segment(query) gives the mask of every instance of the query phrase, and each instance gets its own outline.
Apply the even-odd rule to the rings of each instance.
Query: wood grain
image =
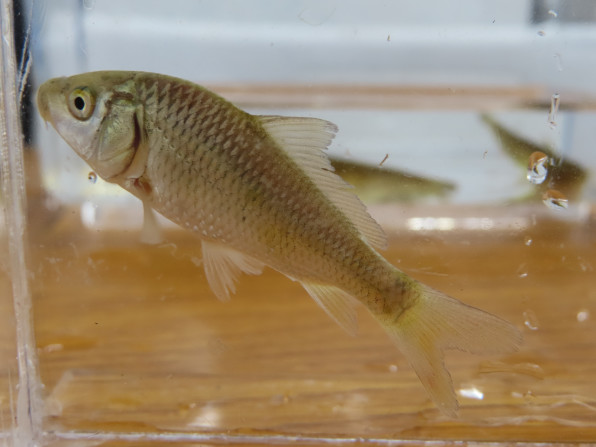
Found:
[[[228,84],[208,85],[209,89],[214,91],[241,107],[307,108],[312,109],[322,108],[393,109],[423,110],[436,109],[456,110],[461,109],[487,110],[520,108],[531,106],[541,106],[550,102],[550,94],[543,88],[531,85],[506,87],[474,86],[452,88],[439,86],[367,85],[315,84],[308,85],[260,84]],[[594,107],[584,96],[583,98],[566,98],[566,106],[589,109]]]
[[[138,232],[95,232],[81,227],[77,209],[61,208],[49,225],[47,219],[31,241],[35,323],[47,415],[45,424],[54,445],[67,445],[66,433],[100,437],[108,445],[141,445],[154,439],[195,442],[318,442],[358,438],[364,444],[385,440],[430,440],[510,442],[596,441],[596,249],[593,219],[577,223],[540,216],[530,228],[494,232],[468,231],[391,233],[387,258],[409,274],[466,302],[507,318],[524,330],[525,342],[520,351],[504,357],[479,357],[452,351],[446,357],[462,405],[457,420],[448,420],[432,405],[408,364],[364,309],[360,312],[360,335],[350,338],[322,312],[299,286],[269,269],[259,277],[242,277],[237,295],[228,303],[219,302],[209,291],[201,266],[198,242],[180,229],[167,231],[165,243],[152,247],[138,243]],[[9,335],[2,333],[3,361],[12,355]],[[3,412],[7,412],[7,386],[1,387]],[[9,278],[0,275],[0,286],[5,297]],[[424,215],[425,208],[409,212]],[[130,433],[141,435],[134,443]]]

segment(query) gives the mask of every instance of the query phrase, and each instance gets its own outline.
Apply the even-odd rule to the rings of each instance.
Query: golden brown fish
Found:
[[[169,219],[196,234],[201,240],[206,277],[214,293],[224,301],[234,290],[238,273],[258,274],[266,265],[301,283],[308,293],[334,320],[352,334],[356,329],[355,303],[359,301],[375,317],[406,356],[436,405],[447,415],[456,415],[457,402],[449,373],[443,363],[443,348],[454,348],[476,353],[504,353],[515,349],[522,340],[519,331],[508,322],[457,301],[414,280],[387,262],[374,248],[385,248],[386,236],[342,179],[335,175],[324,153],[337,129],[332,123],[318,119],[250,115],[204,88],[180,79],[150,73],[105,71],[49,80],[38,91],[38,110],[79,155],[106,181],[117,183]]]
[[[563,191],[569,199],[574,200],[580,196],[584,185],[588,177],[588,173],[579,165],[570,160],[563,158],[552,151],[547,144],[537,144],[518,135],[509,130],[489,115],[484,114],[480,117],[490,127],[505,153],[526,170],[533,154],[540,153],[547,157],[548,175],[543,183],[536,185],[535,192],[530,198],[537,196],[542,197],[547,190],[553,189]]]
[[[420,201],[430,197],[443,198],[455,190],[455,184],[425,177],[383,166],[375,165],[369,165],[353,160],[334,158],[329,159],[337,174],[354,187],[359,198],[366,204],[392,202],[411,203]]]

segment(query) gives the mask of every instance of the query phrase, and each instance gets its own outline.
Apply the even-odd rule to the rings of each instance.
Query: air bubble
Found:
[[[542,198],[545,205],[551,209],[560,211],[568,209],[568,199],[564,194],[557,190],[549,189],[544,193]]]
[[[558,13],[555,10],[551,9],[548,12],[548,14],[552,16],[553,18],[557,18],[558,17]]]
[[[543,183],[546,178],[548,174],[548,170],[546,166],[549,158],[545,153],[538,151],[531,153],[528,161],[527,178],[530,183],[535,184],[539,184]]]
[[[96,183],[97,179],[97,175],[94,171],[90,171],[88,174],[88,181],[94,184]]]
[[[576,317],[578,322],[584,322],[588,320],[590,316],[590,312],[587,310],[581,310],[577,313],[577,317]]]
[[[531,246],[533,242],[532,238],[528,236],[527,235],[524,239],[524,244],[527,246]]]
[[[533,331],[538,330],[539,328],[539,324],[538,319],[534,311],[530,310],[527,310],[523,312],[524,324],[527,328]]]

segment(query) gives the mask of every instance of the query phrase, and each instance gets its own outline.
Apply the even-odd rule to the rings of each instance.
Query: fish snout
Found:
[[[47,83],[45,83],[38,89],[37,96],[37,104],[39,112],[44,121],[46,122],[50,121],[50,116],[51,118],[49,107],[49,96],[48,92]]]
[[[54,78],[43,83],[39,88],[37,94],[37,104],[39,112],[45,122],[51,121],[53,125],[52,118],[52,110],[59,103],[58,99],[62,97],[64,90],[67,86],[66,85],[67,78]]]

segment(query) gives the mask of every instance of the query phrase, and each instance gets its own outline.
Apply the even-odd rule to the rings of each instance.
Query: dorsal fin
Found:
[[[333,123],[321,119],[277,116],[259,116],[262,125],[272,138],[282,147],[313,181],[317,186],[352,222],[367,242],[377,248],[386,248],[387,244],[386,237],[383,231],[376,221],[369,215],[364,205],[352,191],[350,185],[334,173],[334,169],[324,152],[334,138],[337,128]]]

